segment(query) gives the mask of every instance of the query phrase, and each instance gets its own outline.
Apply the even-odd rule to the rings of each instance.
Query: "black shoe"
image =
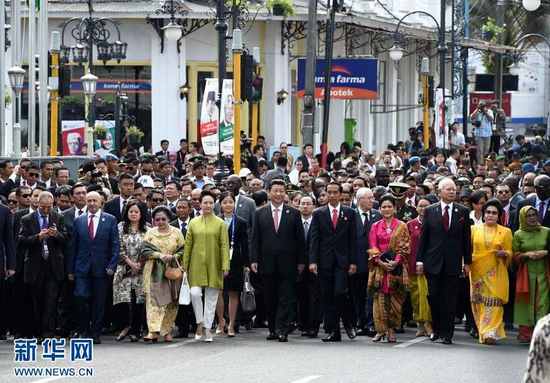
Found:
[[[353,339],[356,338],[357,334],[357,333],[354,327],[346,327],[345,330],[347,335],[349,339]]]
[[[272,332],[270,332],[266,338],[266,340],[275,340],[279,339],[276,333]]]
[[[252,329],[253,325],[253,321],[251,320],[249,321],[247,321],[245,325],[246,330],[249,331]]]
[[[322,339],[323,342],[341,342],[341,334],[338,332],[333,332],[329,334],[329,335]]]
[[[288,342],[288,335],[284,334],[282,334],[278,336],[278,341],[281,342]]]
[[[439,335],[435,333],[432,333],[430,336],[430,340],[433,342],[437,341],[439,339]]]
[[[97,336],[93,338],[93,344],[101,344],[102,342],[99,336]]]
[[[317,331],[315,330],[311,330],[313,331],[308,331],[307,336],[309,338],[314,339],[312,338],[317,338],[318,336],[318,329]]]
[[[368,328],[364,328],[357,332],[357,336],[364,336],[373,337],[376,333],[377,332],[372,329]]]
[[[479,335],[476,329],[474,328],[472,328],[469,333],[471,337],[476,339],[479,338]]]
[[[135,335],[134,336],[133,334],[129,336],[131,342],[134,343],[139,341],[139,337]]]
[[[289,324],[287,333],[290,334],[292,334],[297,328],[297,324],[293,322]]]
[[[189,335],[188,332],[180,331],[176,334],[175,338],[188,338]]]
[[[443,344],[450,345],[453,343],[451,338],[447,337],[445,337],[442,342]]]

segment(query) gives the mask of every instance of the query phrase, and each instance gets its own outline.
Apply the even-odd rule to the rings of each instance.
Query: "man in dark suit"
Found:
[[[91,332],[95,344],[101,343],[100,336],[102,330],[107,282],[107,277],[113,276],[119,257],[119,236],[116,218],[109,214],[101,211],[103,200],[99,193],[90,191],[87,195],[87,212],[75,220],[72,234],[73,248],[69,262],[69,278],[75,280],[75,290],[74,294],[80,309],[79,332],[81,336]],[[90,305],[91,307],[91,319],[90,316]]]
[[[340,184],[332,182],[327,185],[326,189],[328,196],[328,205],[317,209],[313,214],[311,229],[311,238],[309,256],[309,271],[315,274],[319,273],[321,296],[324,312],[325,325],[329,335],[322,340],[326,342],[341,342],[340,325],[340,319],[342,319],[347,335],[351,339],[355,338],[356,332],[353,320],[353,307],[350,297],[348,276],[357,273],[357,256],[356,211],[340,204],[342,188]]]
[[[264,283],[264,292],[269,331],[268,340],[277,339],[281,342],[287,342],[290,321],[295,318],[296,297],[295,286],[297,274],[302,272],[305,264],[304,235],[300,214],[296,209],[284,204],[286,191],[284,180],[272,180],[269,190],[271,202],[256,211],[253,232],[253,251],[251,255],[251,267],[252,271],[261,275]]]
[[[133,196],[134,188],[135,183],[133,177],[128,174],[122,174],[119,178],[118,187],[119,185],[120,196],[115,197],[105,204],[104,211],[109,214],[115,217],[119,223],[122,219],[122,213],[128,199]]]
[[[26,248],[24,275],[24,281],[30,288],[32,298],[34,331],[32,335],[38,338],[54,336],[56,327],[57,305],[61,284],[64,278],[64,261],[63,246],[67,238],[62,216],[53,209],[54,197],[50,192],[42,192],[39,197],[39,205],[38,210],[23,217],[21,221],[21,230],[19,234],[19,239]]]
[[[303,154],[296,159],[300,160],[303,165],[303,170],[305,171],[309,171],[310,163],[310,161],[314,159],[313,152],[313,145],[311,144],[305,144],[303,148]]]
[[[445,178],[439,182],[438,186],[441,202],[430,206],[425,210],[424,221],[417,254],[417,273],[425,273],[428,284],[428,300],[431,309],[433,329],[432,341],[442,338],[444,344],[451,344],[454,330],[454,317],[459,285],[459,278],[462,272],[469,274],[469,266],[472,262],[469,212],[467,208],[454,202],[456,198],[456,184],[449,178]]]
[[[161,150],[155,153],[156,158],[157,157],[161,157],[167,160],[170,160],[170,152],[168,151],[169,145],[169,141],[165,139],[164,139],[160,141]]]
[[[534,183],[536,194],[536,196],[524,199],[523,201],[519,202],[516,212],[515,218],[515,222],[519,224],[519,211],[525,206],[531,205],[536,208],[539,213],[539,220],[543,226],[550,228],[550,211],[549,207],[550,201],[550,177],[547,175],[540,175],[535,178]]]
[[[297,284],[298,306],[298,322],[302,329],[302,336],[316,339],[321,321],[321,314],[320,293],[319,280],[317,275],[310,272],[307,268],[299,275]],[[303,195],[300,199],[299,209],[301,214],[302,225],[304,230],[305,242],[305,247],[306,257],[308,257],[309,244],[311,239],[311,227],[313,211],[315,206],[312,196],[307,195]]]
[[[8,293],[7,282],[13,280],[16,270],[16,259],[14,238],[13,225],[13,216],[10,210],[7,206],[0,204],[0,301],[3,311],[0,315],[0,339],[5,339],[6,330],[9,324],[7,311],[10,306],[13,310],[13,305],[8,298]]]
[[[357,335],[364,336],[375,336],[373,317],[373,300],[367,297],[368,271],[368,257],[367,252],[369,248],[369,236],[371,225],[381,219],[382,217],[379,211],[373,208],[374,196],[371,190],[363,187],[357,190],[356,194],[357,204],[357,217],[356,221],[357,243],[357,273],[351,277],[351,291],[357,324],[359,330]]]
[[[285,181],[285,183],[291,183],[286,173],[286,169],[288,161],[287,157],[279,157],[276,162],[274,169],[267,171],[267,173],[263,175],[262,179],[263,179],[265,187],[268,188],[272,180],[277,178]]]
[[[62,212],[64,225],[67,233],[67,239],[64,246],[65,269],[69,272],[69,261],[73,247],[73,241],[72,236],[75,219],[87,213],[86,199],[87,189],[85,184],[77,182],[71,190],[74,206]],[[74,293],[74,280],[69,280],[69,278],[65,278],[61,291],[60,308],[60,326],[61,334],[65,336],[70,334],[77,329],[77,308],[75,304]]]

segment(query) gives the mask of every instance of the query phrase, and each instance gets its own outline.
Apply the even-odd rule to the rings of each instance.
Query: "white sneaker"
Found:
[[[213,340],[213,339],[212,335],[211,330],[205,330],[205,336],[204,341],[207,342],[212,342]]]

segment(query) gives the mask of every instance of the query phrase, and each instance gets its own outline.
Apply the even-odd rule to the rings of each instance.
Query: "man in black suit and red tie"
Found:
[[[357,336],[353,320],[353,306],[350,298],[349,283],[349,275],[355,274],[357,270],[357,254],[356,211],[340,204],[342,189],[340,184],[332,182],[327,185],[326,190],[328,197],[328,205],[318,209],[314,212],[310,231],[311,235],[309,257],[309,271],[319,275],[322,302],[324,309],[324,319],[326,328],[329,333],[327,337],[323,338],[323,342],[341,342],[340,325],[341,318],[348,336],[351,340]]]
[[[452,344],[452,340],[454,328],[454,317],[459,285],[459,278],[462,272],[469,274],[469,266],[472,262],[472,255],[469,212],[467,208],[454,202],[456,198],[456,184],[449,178],[445,178],[439,182],[440,202],[426,208],[417,255],[417,273],[425,273],[428,284],[428,300],[431,309],[433,330],[432,341],[442,338],[444,344]]]
[[[273,340],[277,339],[281,342],[287,342],[290,321],[295,318],[296,302],[296,282],[298,273],[302,273],[306,262],[304,231],[299,211],[283,203],[286,193],[284,180],[276,179],[271,182],[269,190],[271,202],[255,212],[251,261],[251,268],[253,272],[260,272],[264,285],[265,308],[268,320],[269,334],[266,340]]]

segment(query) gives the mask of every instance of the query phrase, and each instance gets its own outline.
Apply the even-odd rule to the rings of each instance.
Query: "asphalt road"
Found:
[[[209,344],[187,339],[178,339],[172,344],[117,343],[112,337],[103,337],[103,344],[94,347],[94,360],[85,366],[95,368],[94,378],[15,378],[13,369],[23,365],[14,361],[13,343],[0,342],[0,383],[31,382],[42,383],[60,381],[71,382],[75,381],[120,383],[221,382],[303,383],[362,382],[413,382],[520,383],[526,363],[528,346],[518,344],[513,333],[497,346],[486,346],[478,344],[463,331],[456,331],[454,345],[433,344],[427,338],[414,338],[414,331],[409,328],[405,334],[398,334],[398,344],[372,343],[371,338],[360,337],[352,341],[346,340],[337,344],[324,344],[318,339],[301,338],[296,333],[290,336],[288,343],[269,342],[265,340],[266,331],[260,328],[240,334],[235,338],[217,337]],[[75,366],[67,361],[33,363],[32,366]]]

